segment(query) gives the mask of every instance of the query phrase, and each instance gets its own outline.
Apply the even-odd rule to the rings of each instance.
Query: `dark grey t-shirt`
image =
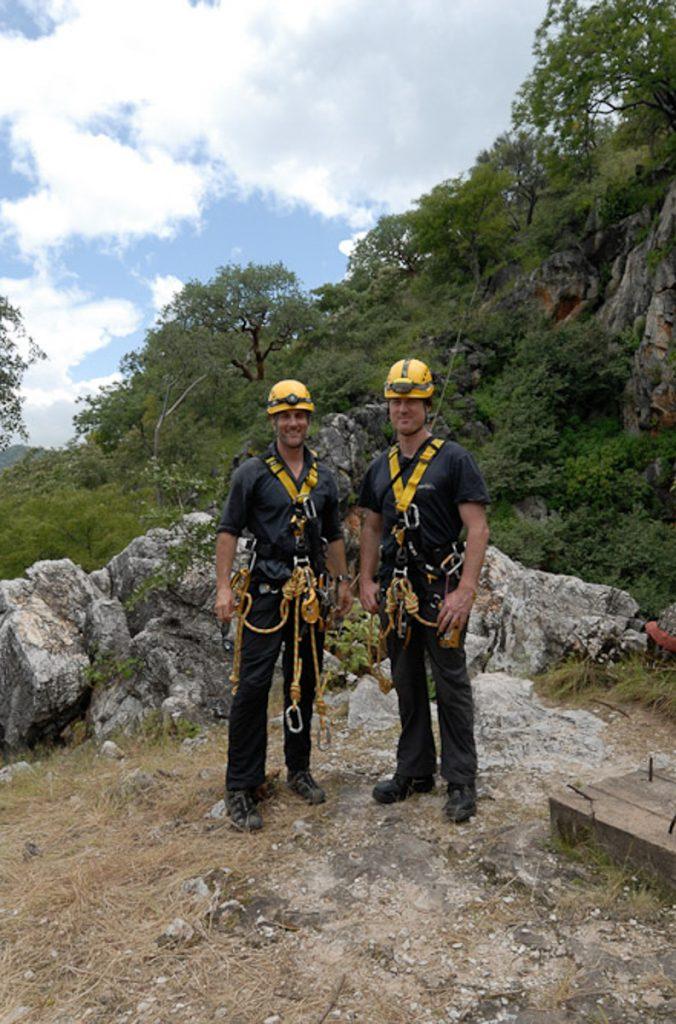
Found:
[[[414,501],[419,510],[423,542],[426,548],[443,548],[458,539],[463,525],[457,506],[466,502],[488,504],[490,500],[486,484],[472,455],[456,442],[446,441],[427,468],[417,488]],[[390,478],[388,452],[384,452],[372,460],[362,484],[359,499],[359,506],[376,512],[384,517],[383,538],[387,541],[397,520],[394,496]],[[429,442],[428,437],[412,458],[399,457],[402,483],[405,487],[420,454]],[[383,554],[384,559],[395,553],[386,542]]]
[[[274,580],[286,579],[289,575],[295,549],[295,544],[290,523],[293,505],[281,481],[274,476],[261,457],[253,457],[244,462],[233,474],[230,489],[217,530],[239,536],[247,529],[265,550],[265,546],[274,546],[277,550],[274,555],[258,555],[254,574]],[[318,467],[318,482],[310,493],[317,512],[317,527],[321,536],[329,543],[343,536],[339,516],[337,487],[331,472],[319,462]],[[305,447],[303,471],[296,483],[300,488],[312,464],[312,453]],[[263,456],[273,455],[283,462],[273,442]],[[288,473],[293,478],[292,470],[284,463]]]

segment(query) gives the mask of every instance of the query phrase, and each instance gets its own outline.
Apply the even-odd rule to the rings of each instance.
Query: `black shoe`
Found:
[[[372,796],[378,803],[387,804],[402,801],[414,793],[421,793],[430,792],[434,787],[434,776],[427,776],[415,778],[402,775],[397,773],[390,779],[377,783],[372,792]]]
[[[316,783],[308,769],[304,769],[293,772],[289,771],[287,777],[287,786],[308,803],[312,805],[323,803],[326,798],[324,790]]]
[[[226,806],[233,825],[241,831],[253,831],[262,829],[263,821],[256,804],[249,790],[227,790],[226,795]]]
[[[443,811],[451,822],[460,823],[470,819],[476,812],[476,794],[474,784],[462,785],[448,784],[448,797]]]

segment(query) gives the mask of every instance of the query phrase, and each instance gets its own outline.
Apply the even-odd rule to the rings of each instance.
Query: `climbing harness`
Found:
[[[280,631],[293,615],[293,668],[289,695],[291,701],[284,714],[287,730],[293,734],[302,733],[304,726],[300,705],[303,663],[300,654],[300,643],[305,628],[309,631],[315,681],[315,704],[318,720],[318,745],[321,750],[329,746],[331,738],[324,695],[325,679],[319,667],[316,630],[324,630],[330,605],[330,593],[325,574],[316,575],[310,563],[306,541],[306,526],[318,517],[311,493],[318,481],[317,459],[313,452],[313,459],[302,485],[298,487],[281,460],[271,455],[263,460],[270,471],[281,483],[292,502],[291,529],[295,544],[294,564],[291,576],[281,585],[280,619],[274,626],[266,628],[254,626],[249,619],[253,601],[250,589],[253,561],[233,574],[231,581],[237,618],[232,671],[230,677],[234,695],[237,690],[240,675],[242,642],[245,628],[259,635],[269,635]]]
[[[419,599],[409,578],[409,563],[413,563],[419,571],[427,577],[428,583],[445,578],[444,597],[448,594],[452,578],[459,578],[464,558],[462,545],[456,541],[438,566],[426,562],[419,537],[420,515],[418,507],[414,502],[416,492],[428,467],[445,442],[433,437],[422,451],[406,483],[402,481],[398,446],[393,446],[388,453],[390,480],[397,512],[397,519],[391,531],[397,545],[393,575],[385,593],[383,616],[372,616],[369,640],[369,658],[372,672],[383,692],[389,692],[393,683],[383,675],[378,666],[384,655],[386,638],[392,633],[407,647],[410,639],[412,619],[429,628],[438,629],[437,621],[428,620],[421,615]],[[438,636],[439,647],[460,647],[460,629],[453,627]],[[373,640],[376,623],[378,627],[377,639]],[[437,595],[436,602],[438,608],[443,601]]]

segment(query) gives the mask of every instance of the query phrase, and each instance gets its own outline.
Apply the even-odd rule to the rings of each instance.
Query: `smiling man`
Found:
[[[227,810],[236,828],[254,830],[263,827],[255,792],[264,781],[267,740],[267,704],[273,671],[282,643],[284,684],[284,750],[289,788],[312,805],[323,802],[326,795],[310,774],[311,726],[316,679],[315,658],[321,671],[323,645],[316,584],[327,568],[337,583],[337,609],[340,616],[348,613],[352,603],[342,532],[338,514],[338,489],[330,472],[305,445],[314,404],[306,385],[296,380],[283,380],[271,387],[267,407],[276,437],[263,456],[249,459],[235,471],[218,529],[216,560],[217,590],[215,613],[220,622],[228,624],[236,609],[237,598],[230,582],[238,538],[246,527],[255,540],[255,556],[246,600],[251,599],[241,634],[240,677],[230,713],[226,797]],[[283,592],[293,578],[294,597]],[[285,624],[278,628],[287,607]]]
[[[433,789],[437,755],[432,731],[425,662],[427,653],[436,687],[441,745],[441,772],[449,788],[444,812],[452,822],[462,822],[476,813],[475,783],[477,764],[473,730],[472,691],[466,667],[463,639],[488,541],[485,507],[489,500],[485,484],[471,454],[457,444],[433,437],[426,423],[434,386],[428,366],[418,359],[402,359],[391,367],[384,390],[397,443],[371,463],[361,488],[359,504],[366,512],[361,538],[360,597],[365,611],[381,614],[385,626],[394,685],[398,695],[402,729],[397,752],[397,768],[394,777],[375,785],[373,799],[385,805]],[[459,538],[466,531],[465,545]]]

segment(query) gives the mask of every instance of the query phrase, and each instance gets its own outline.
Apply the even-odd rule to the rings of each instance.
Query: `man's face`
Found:
[[[308,431],[310,418],[309,413],[305,410],[285,410],[274,415],[274,426],[276,437],[281,443],[290,448],[297,448],[303,445]]]
[[[389,399],[389,412],[390,420],[396,432],[405,436],[417,433],[424,425],[426,421],[426,407],[424,399],[403,397]]]

